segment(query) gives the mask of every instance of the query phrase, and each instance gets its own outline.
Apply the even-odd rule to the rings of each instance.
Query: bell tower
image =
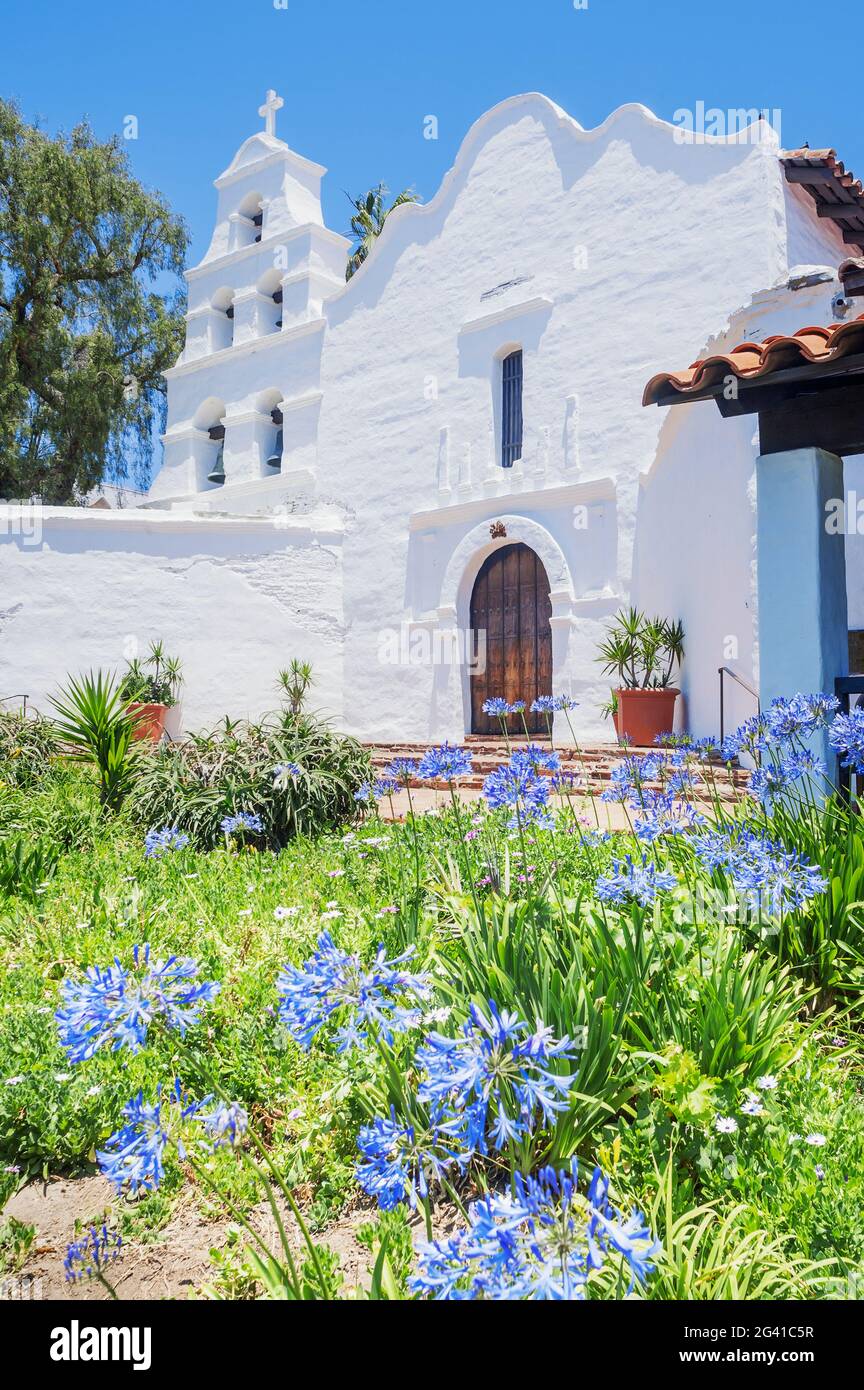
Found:
[[[164,463],[150,493],[157,505],[201,496],[207,510],[243,500],[231,490],[242,484],[245,496],[257,481],[269,480],[266,496],[279,492],[274,485],[279,476],[314,467],[321,395],[317,388],[325,327],[324,302],[344,285],[348,240],[324,226],[320,186],[327,169],[292,150],[276,133],[277,115],[285,103],[271,88],[259,110],[265,127],[245,140],[228,167],[215,181],[218,214],[210,244],[201,262],[186,272],[188,299],[186,345],[177,365],[168,371],[168,427],[164,438]],[[214,490],[226,494],[217,504]]]

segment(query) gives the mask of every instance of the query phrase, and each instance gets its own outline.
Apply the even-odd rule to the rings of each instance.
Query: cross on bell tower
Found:
[[[276,132],[276,112],[284,106],[284,100],[276,94],[275,90],[271,89],[267,92],[265,103],[259,108],[259,115],[265,119],[265,130],[268,135],[275,136]]]

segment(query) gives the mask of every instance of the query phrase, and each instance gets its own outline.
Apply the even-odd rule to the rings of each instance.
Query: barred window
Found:
[[[523,390],[523,354],[520,349],[506,356],[502,364],[502,383],[503,387],[502,408],[502,467],[509,468],[522,457],[523,430],[522,394]]]

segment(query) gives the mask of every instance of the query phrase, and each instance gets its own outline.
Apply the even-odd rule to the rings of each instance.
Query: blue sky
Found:
[[[412,184],[425,199],[432,197],[471,123],[495,102],[520,91],[541,90],[590,128],[621,103],[638,100],[666,118],[703,100],[707,107],[780,109],[784,145],[833,146],[855,173],[864,174],[864,138],[853,56],[861,0],[826,0],[818,6],[799,0],[733,0],[712,6],[692,0],[588,0],[588,9],[576,10],[572,0],[424,0],[288,0],[281,10],[270,0],[82,0],[43,0],[38,4],[7,1],[0,26],[0,89],[47,129],[68,128],[85,113],[101,137],[121,130],[126,115],[138,116],[139,138],[128,145],[135,172],[146,184],[160,188],[191,225],[191,262],[199,260],[209,239],[216,199],[211,183],[245,137],[261,126],[256,111],[270,85],[286,99],[277,130],[297,151],[326,165],[325,217],[336,230],[347,230],[348,211],[343,190],[358,192],[383,179],[393,190]],[[423,139],[423,118],[432,113],[439,118],[439,140]]]

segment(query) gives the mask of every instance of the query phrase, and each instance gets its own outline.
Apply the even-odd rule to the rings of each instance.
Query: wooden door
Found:
[[[511,703],[523,698],[528,706],[526,716],[530,733],[544,733],[547,726],[543,716],[530,714],[530,705],[538,696],[552,694],[552,659],[550,586],[544,567],[532,549],[521,543],[499,548],[485,561],[476,580],[471,600],[470,621],[475,643],[480,632],[486,632],[486,669],[471,677],[472,733],[500,735],[501,727],[497,718],[488,716],[481,710],[485,699],[501,696]],[[515,734],[524,731],[520,718],[511,718],[508,725]]]

